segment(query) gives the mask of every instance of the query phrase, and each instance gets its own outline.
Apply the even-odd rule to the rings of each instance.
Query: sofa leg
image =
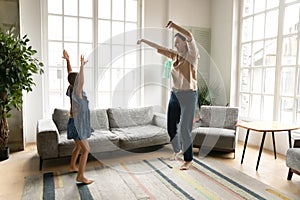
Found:
[[[289,168],[287,179],[287,180],[291,180],[292,179],[293,171],[292,173],[291,168]]]
[[[39,169],[41,172],[42,168],[43,160],[40,156],[40,162]]]

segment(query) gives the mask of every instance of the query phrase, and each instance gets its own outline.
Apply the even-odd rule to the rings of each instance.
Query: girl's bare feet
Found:
[[[182,150],[180,150],[180,151],[176,153],[174,152],[171,157],[170,160],[175,161],[173,160],[177,160],[179,155],[182,154]]]
[[[77,177],[76,180],[79,184],[83,184],[87,185],[92,183],[95,181],[87,179],[85,177],[81,178],[82,177]]]
[[[184,163],[180,168],[180,170],[188,170],[192,164],[192,161],[187,162],[186,160]]]
[[[78,172],[78,168],[76,167],[69,167],[69,171],[70,173],[74,173]]]

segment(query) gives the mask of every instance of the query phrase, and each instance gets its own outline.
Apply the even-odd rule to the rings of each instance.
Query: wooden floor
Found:
[[[228,154],[212,153],[208,155],[227,165],[237,169],[253,177],[286,193],[292,193],[300,198],[300,176],[294,174],[291,182],[286,180],[288,169],[285,164],[285,157],[281,155],[277,155],[276,161],[272,152],[264,150],[261,159],[258,171],[255,170],[258,153],[258,148],[250,147],[252,146],[247,147],[243,165],[240,164],[243,146],[240,142],[237,147],[235,159],[233,159],[233,153]],[[24,177],[33,174],[42,173],[39,170],[39,159],[37,153],[35,144],[30,144],[26,146],[25,150],[21,152],[11,153],[9,159],[4,161],[0,162],[0,200],[19,200],[22,194],[24,185]],[[143,153],[134,153],[129,156],[116,157],[112,158],[107,158],[100,161],[103,163],[110,163],[131,160],[165,157],[171,155],[171,149],[170,145],[167,145],[162,148],[151,152]],[[67,170],[70,158],[64,158],[64,159],[45,161],[43,167],[43,172],[57,170]],[[90,159],[87,166],[88,167],[99,165],[99,161],[94,159]]]

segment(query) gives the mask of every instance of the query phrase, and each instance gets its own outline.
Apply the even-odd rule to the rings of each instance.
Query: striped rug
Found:
[[[117,200],[122,199],[126,200],[137,199],[168,199],[172,200],[181,199],[223,199],[227,200],[244,199],[264,199],[279,200],[296,199],[295,197],[289,196],[239,171],[221,164],[216,161],[210,161],[204,158],[203,159],[195,158],[193,165],[190,170],[184,171],[178,170],[183,162],[182,160],[176,161],[160,158],[151,160],[147,160],[95,167],[86,170],[86,176],[95,181],[93,184],[87,185],[76,184],[75,179],[77,175],[73,173],[55,172],[50,172],[34,176],[26,177],[24,191],[21,199],[44,199],[48,200],[57,199],[78,199],[93,200],[104,199]]]

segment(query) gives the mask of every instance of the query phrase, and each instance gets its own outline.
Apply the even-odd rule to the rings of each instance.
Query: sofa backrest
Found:
[[[152,123],[153,115],[153,108],[151,105],[150,107],[132,108],[111,108],[107,109],[107,111],[109,123],[110,128],[120,128],[134,126],[150,124]]]
[[[91,126],[93,129],[104,130],[109,130],[109,123],[107,114],[106,109],[95,109],[90,111],[90,118]]]
[[[235,130],[236,128],[235,124],[236,125],[238,118],[238,108],[234,107],[216,106],[208,106],[202,105],[200,109],[200,126],[203,127],[207,127],[224,128],[231,129]]]
[[[65,109],[61,109],[55,108],[53,113],[52,115],[52,119],[57,127],[57,128],[59,132],[66,131],[67,129],[67,125],[69,117],[69,110]]]

